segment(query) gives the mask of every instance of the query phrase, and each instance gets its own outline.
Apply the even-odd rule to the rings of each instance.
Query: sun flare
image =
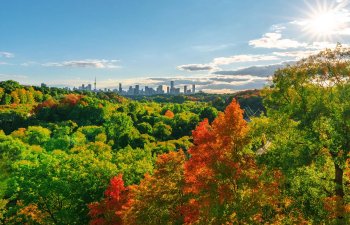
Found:
[[[337,1],[332,2],[322,1],[317,1],[313,4],[308,4],[308,10],[303,13],[307,16],[303,20],[299,20],[299,25],[301,25],[306,33],[313,38],[320,39],[333,39],[342,35],[345,33],[348,33],[349,29],[348,29],[350,21],[350,13],[347,7],[347,3],[344,1],[341,2]]]
[[[308,30],[316,35],[330,35],[340,29],[340,25],[338,17],[336,13],[332,11],[327,11],[329,12],[320,12],[314,15],[307,21],[306,28]]]

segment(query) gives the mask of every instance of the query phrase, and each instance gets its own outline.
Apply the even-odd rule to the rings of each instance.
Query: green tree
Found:
[[[203,120],[206,118],[208,119],[210,123],[216,118],[218,114],[218,110],[213,107],[207,106],[209,107],[205,107],[201,112],[200,115],[200,119]]]
[[[13,91],[17,89],[19,89],[23,87],[16,81],[10,80],[6,80],[8,81],[1,81],[0,83],[0,87],[4,89],[6,94],[7,93],[9,94]]]
[[[3,97],[1,102],[2,104],[7,105],[11,104],[12,98],[10,94],[6,93],[5,93]]]
[[[133,126],[133,122],[131,118],[127,114],[123,113],[116,113],[103,125],[106,129],[109,140],[112,140],[114,143],[114,147],[118,149],[126,147],[131,139],[134,139],[135,131],[134,133],[135,128]]]
[[[138,123],[137,127],[140,132],[140,133],[145,134],[149,134],[150,136],[153,132],[153,130],[152,125],[146,122],[143,122],[139,124]]]
[[[18,217],[23,207],[35,204],[38,210],[46,213],[43,224],[87,224],[89,219],[87,204],[97,201],[101,198],[110,178],[116,175],[116,169],[115,165],[101,158],[93,151],[82,147],[78,150],[70,154],[60,151],[54,151],[50,153],[43,153],[38,157],[29,157],[17,162],[14,166],[15,170],[8,184],[7,195],[12,197],[18,204],[14,206],[8,216]]]
[[[162,122],[158,122],[154,125],[153,130],[154,136],[160,140],[168,140],[171,134],[172,134],[172,130],[171,126],[168,125]]]
[[[277,71],[273,78],[273,83],[272,87],[266,90],[266,98],[265,103],[267,107],[269,116],[273,118],[285,117],[289,120],[296,122],[299,133],[306,137],[303,141],[294,145],[293,151],[299,154],[303,154],[307,161],[310,163],[329,157],[333,164],[333,177],[325,178],[334,184],[334,188],[331,194],[334,196],[336,216],[337,223],[342,224],[348,223],[350,218],[345,212],[346,196],[344,180],[344,170],[347,168],[345,163],[349,157],[350,149],[350,144],[349,140],[350,132],[350,97],[350,61],[348,60],[350,55],[350,49],[342,48],[339,44],[334,50],[326,50],[308,58],[300,61],[296,64]]]
[[[153,158],[151,150],[147,148],[143,149],[138,148],[134,149],[129,146],[125,148],[118,151],[114,156],[113,162],[117,165],[118,173],[123,174],[124,180],[127,185],[134,184],[138,184],[143,177],[147,173],[151,173],[153,169],[154,158]]]
[[[183,136],[187,136],[191,134],[192,130],[194,130],[197,125],[199,121],[199,116],[196,114],[189,112],[183,112],[175,115],[174,119],[173,130],[173,134],[174,138],[179,138]]]
[[[49,129],[41,127],[42,126],[29,126],[26,132],[27,140],[28,143],[32,145],[41,145],[47,142],[50,138],[51,132]]]

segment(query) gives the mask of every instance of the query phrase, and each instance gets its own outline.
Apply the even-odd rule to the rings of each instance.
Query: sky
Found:
[[[124,89],[135,84],[152,86],[167,85],[173,79],[178,87],[195,83],[198,89],[206,92],[221,93],[256,88],[261,88],[266,85],[273,71],[278,68],[326,48],[334,48],[338,41],[346,47],[350,40],[350,0],[266,0],[262,1],[252,0],[109,0],[0,0],[0,80],[12,79],[24,84],[39,85],[44,82],[50,86],[66,87],[76,87],[82,84],[93,83],[96,76],[98,88],[116,88],[121,81]]]

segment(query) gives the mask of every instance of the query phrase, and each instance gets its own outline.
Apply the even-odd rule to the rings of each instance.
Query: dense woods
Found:
[[[14,81],[0,81],[0,224],[89,224],[93,225],[116,224],[350,224],[350,79],[350,50],[339,45],[335,50],[327,50],[279,70],[274,75],[270,85],[263,90],[246,91],[230,95],[211,95],[202,93],[191,96],[157,96],[128,99],[113,93],[73,92],[57,88],[24,86]]]

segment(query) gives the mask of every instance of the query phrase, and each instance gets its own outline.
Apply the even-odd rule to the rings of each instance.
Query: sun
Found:
[[[330,35],[334,33],[338,30],[339,30],[341,24],[338,17],[336,12],[335,12],[331,10],[330,11],[320,12],[318,12],[310,17],[307,21],[306,19],[305,29],[306,29],[314,34],[318,36],[319,35]]]
[[[313,4],[307,4],[308,10],[304,12],[305,16],[304,19],[298,21],[298,24],[302,26],[303,30],[307,34],[312,38],[321,39],[332,39],[342,34],[349,27],[350,17],[350,13],[348,9],[347,1],[320,1],[316,0]]]

